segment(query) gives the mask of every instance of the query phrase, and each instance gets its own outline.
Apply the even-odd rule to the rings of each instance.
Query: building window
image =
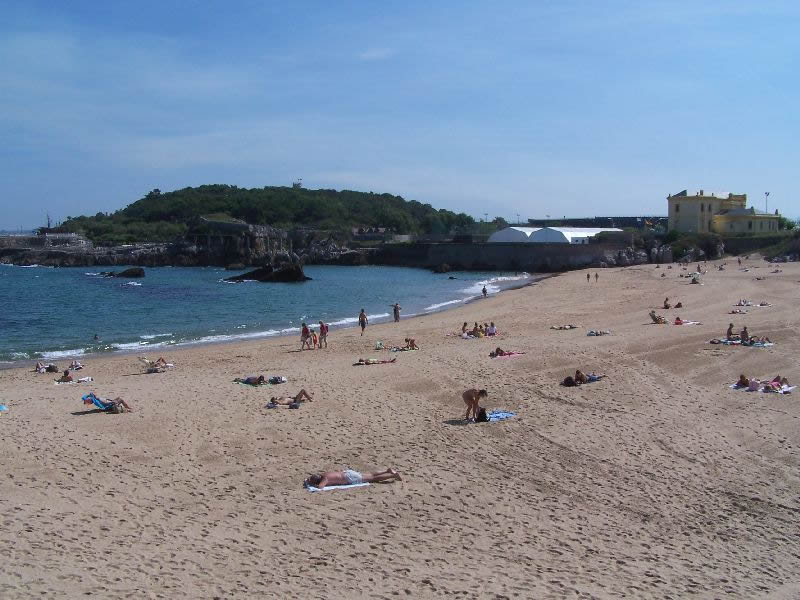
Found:
[[[763,222],[764,221],[760,222],[760,230],[763,230]]]
[[[733,231],[734,229],[734,224],[732,223],[729,225],[730,231]]]
[[[712,223],[710,219],[708,222],[708,231],[711,231],[712,225]]]
[[[677,202],[675,205],[675,212],[678,213],[679,211],[680,206]]]
[[[753,228],[753,223],[752,221],[748,221],[748,230],[752,230]]]
[[[700,206],[701,212],[704,212],[704,203],[701,203]]]

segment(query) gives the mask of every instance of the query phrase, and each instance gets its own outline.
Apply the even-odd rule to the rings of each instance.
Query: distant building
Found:
[[[773,214],[746,207],[747,194],[706,194],[702,189],[694,195],[688,195],[687,189],[668,197],[668,229],[682,232],[713,233],[760,233],[778,231],[780,216],[777,210]]]
[[[555,243],[588,244],[591,238],[602,232],[622,232],[620,228],[591,228],[569,227],[545,227],[541,228],[527,227],[518,227],[514,226],[503,229],[491,235],[488,240],[489,243]]]

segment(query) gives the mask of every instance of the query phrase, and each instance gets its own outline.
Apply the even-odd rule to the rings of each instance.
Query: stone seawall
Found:
[[[374,264],[421,267],[433,269],[445,264],[454,270],[502,270],[544,272],[578,269],[591,266],[596,267],[644,263],[649,261],[645,252],[637,253],[624,244],[599,244],[577,245],[555,243],[513,244],[494,243],[490,244],[417,244],[394,244],[382,246],[374,252],[369,261]]]

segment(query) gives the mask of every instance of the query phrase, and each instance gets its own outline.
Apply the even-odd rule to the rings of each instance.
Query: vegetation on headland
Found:
[[[268,225],[284,229],[303,227],[332,231],[347,235],[355,228],[382,228],[398,234],[434,234],[473,229],[477,224],[471,216],[433,207],[413,200],[408,201],[399,196],[344,190],[313,190],[291,187],[268,187],[248,189],[227,185],[204,185],[163,193],[155,189],[141,199],[114,213],[99,213],[93,216],[68,217],[61,226],[62,230],[83,234],[95,243],[117,244],[121,243],[170,241],[185,234],[193,221],[204,215],[214,214],[216,218],[230,217],[252,224]]]

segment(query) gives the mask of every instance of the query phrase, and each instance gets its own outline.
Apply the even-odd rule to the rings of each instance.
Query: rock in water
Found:
[[[231,277],[225,279],[225,281],[238,282],[252,280],[263,282],[299,282],[312,279],[305,275],[301,265],[297,264],[291,264],[275,268],[269,265],[260,268],[243,274]]]
[[[115,277],[126,278],[140,278],[145,276],[145,270],[141,267],[133,267],[114,274]]]

